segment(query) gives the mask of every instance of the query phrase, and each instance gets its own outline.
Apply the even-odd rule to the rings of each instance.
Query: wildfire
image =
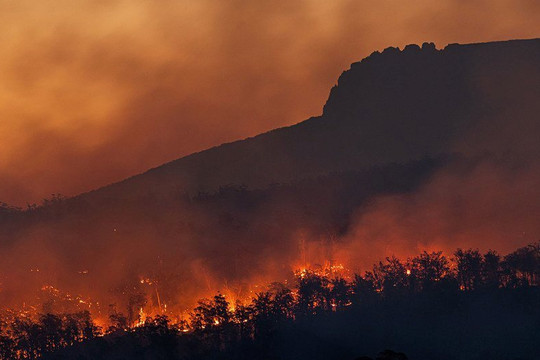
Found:
[[[322,266],[318,265],[313,268],[305,267],[301,267],[294,271],[294,275],[302,279],[306,277],[310,273],[318,276],[325,277],[342,277],[347,279],[351,277],[351,271],[342,264],[333,264],[327,263]]]
[[[306,285],[322,286],[333,292],[346,294],[351,291],[352,285],[357,279],[344,264],[333,260],[329,260],[320,265],[316,264],[312,266],[307,263],[289,271],[282,282],[271,282],[272,278],[251,277],[249,281],[223,282],[209,282],[207,291],[196,293],[197,299],[181,302],[177,300],[183,296],[167,287],[168,279],[155,274],[141,274],[124,282],[106,297],[90,298],[84,291],[68,292],[53,283],[45,283],[37,288],[33,297],[28,299],[19,310],[3,311],[0,315],[0,319],[28,318],[39,319],[40,314],[66,314],[87,311],[102,324],[114,323],[113,315],[124,316],[123,328],[144,326],[150,320],[166,314],[171,324],[184,324],[191,315],[190,311],[197,306],[196,300],[202,298],[212,299],[217,291],[227,300],[227,309],[231,314],[249,307],[258,296],[274,296],[285,290],[293,300],[300,298],[299,286]],[[417,259],[409,259],[405,262],[387,260],[390,264],[380,263],[369,271],[372,291],[382,293],[384,287],[380,281],[381,273],[388,272],[401,282],[404,275],[417,278],[421,268],[415,266],[415,261],[423,260],[427,265],[439,259],[443,265],[449,262],[438,253],[429,254],[425,252]],[[340,298],[321,303],[320,299],[313,300],[312,306],[324,306],[335,311],[351,303],[345,299]],[[446,269],[429,281],[437,282],[458,270],[451,262]],[[79,289],[89,288],[86,283],[92,281],[92,276],[76,277],[80,284]],[[47,273],[41,269],[38,279],[47,278]],[[81,275],[89,275],[90,271],[83,269],[76,272]],[[409,286],[413,281],[406,281],[398,286]],[[103,311],[100,301],[109,309]],[[220,319],[215,319],[214,325],[220,325]],[[464,285],[460,284],[460,290],[465,291]],[[38,272],[37,267],[33,267],[32,272]],[[317,282],[319,276],[321,281]]]
[[[26,316],[37,319],[43,311],[42,304],[48,304],[46,312],[64,313],[85,310],[91,311],[93,318],[97,320],[104,329],[109,322],[107,312],[102,313],[99,302],[95,300],[80,294],[72,294],[58,288],[51,284],[45,284],[40,287],[40,292],[35,304],[25,306],[24,311],[11,313],[11,318]],[[173,324],[182,324],[189,316],[189,312],[176,306],[170,307],[168,303],[163,302],[160,292],[158,279],[152,276],[140,275],[134,284],[127,286],[121,292],[126,300],[138,291],[143,297],[144,301],[135,303],[137,307],[133,311],[136,315],[130,319],[130,327],[139,327],[144,326],[147,320],[158,315],[167,314]],[[276,284],[267,286],[270,282],[260,278],[260,283],[247,282],[231,283],[225,282],[220,291],[227,298],[229,311],[234,313],[238,307],[248,305],[257,294],[269,291],[277,291]],[[323,265],[303,266],[291,272],[297,278],[303,279],[311,274],[322,277],[332,278],[336,277],[351,278],[350,272],[343,264],[327,261]],[[87,275],[91,273],[86,268],[76,272],[80,275]],[[281,286],[288,286],[290,279],[285,279]],[[294,288],[291,292],[293,297],[297,297],[298,293]],[[215,319],[213,323],[216,326],[220,325],[220,319]],[[188,332],[189,328],[181,327],[182,332]],[[332,302],[331,306],[334,310],[338,305]],[[34,272],[39,272],[38,268],[30,270]],[[4,314],[2,318],[10,318]],[[213,292],[208,297],[214,296]],[[165,298],[170,300],[170,295]]]
[[[140,307],[138,315],[138,319],[135,325],[135,327],[139,327],[145,324],[147,317],[146,313],[144,311],[143,307]]]
[[[164,290],[163,295],[164,303],[158,290],[167,281],[157,276],[141,276],[133,278],[116,291],[124,297],[118,312],[115,304],[111,304],[108,317],[100,312],[99,302],[78,294],[71,294],[49,283],[42,285],[39,289],[35,304],[26,304],[19,310],[0,309],[0,324],[9,324],[0,328],[0,336],[11,336],[10,324],[17,325],[19,321],[30,324],[36,324],[53,319],[60,325],[75,321],[82,329],[75,341],[82,341],[88,332],[93,336],[100,336],[118,331],[136,332],[138,328],[169,326],[177,332],[187,333],[202,330],[209,331],[233,324],[243,325],[255,321],[260,314],[275,314],[292,320],[299,314],[317,314],[321,312],[339,312],[352,305],[365,291],[382,299],[396,291],[405,291],[410,294],[437,286],[448,276],[452,281],[442,285],[459,287],[460,291],[471,291],[460,283],[459,268],[449,266],[448,261],[440,252],[430,254],[425,252],[417,257],[403,262],[395,258],[386,258],[387,263],[380,262],[362,276],[351,276],[351,271],[342,264],[329,261],[313,267],[303,266],[289,273],[295,275],[295,281],[262,285],[245,282],[225,283],[220,291],[187,310],[171,302],[174,298]],[[528,282],[529,286],[539,286],[534,274],[527,276],[516,270],[517,278]],[[496,285],[513,284],[498,276]],[[404,274],[419,281],[403,280]],[[502,267],[496,267],[496,276],[500,275]],[[127,310],[127,316],[122,314]]]

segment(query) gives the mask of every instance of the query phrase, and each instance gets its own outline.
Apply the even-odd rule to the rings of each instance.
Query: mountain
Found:
[[[409,45],[402,50],[391,48],[372,54],[343,73],[332,90],[321,115],[291,126],[187,156],[128,179],[67,200],[56,197],[37,207],[21,212],[0,205],[0,304],[20,303],[43,296],[39,289],[58,289],[54,293],[79,294],[105,315],[109,303],[126,313],[137,313],[146,301],[155,307],[162,300],[170,309],[189,310],[199,298],[220,289],[244,296],[254,289],[250,285],[284,279],[297,267],[337,262],[359,269],[392,254],[404,258],[425,249],[452,251],[459,247],[495,248],[504,252],[529,243],[540,237],[540,141],[540,39],[449,46],[438,51],[433,44]],[[44,311],[67,312],[72,303],[50,301]],[[159,283],[159,297],[143,280],[152,278]]]
[[[125,180],[82,195],[85,200],[136,198],[150,194],[165,197],[176,191],[195,193],[199,191],[211,192],[226,184],[243,184],[250,188],[263,188],[273,183],[284,183],[327,173],[358,169],[394,162],[400,163],[448,153],[464,153],[468,155],[485,152],[500,152],[521,146],[514,143],[499,144],[498,137],[511,134],[511,140],[535,142],[530,137],[538,127],[540,39],[532,39],[462,45],[452,44],[438,51],[433,43],[425,43],[421,46],[409,45],[402,50],[390,47],[381,52],[375,52],[343,73],[331,91],[321,116],[314,117],[295,125],[274,130],[255,137],[219,146],[184,157]]]

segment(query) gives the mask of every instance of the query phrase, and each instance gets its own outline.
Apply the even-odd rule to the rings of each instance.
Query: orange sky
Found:
[[[197,150],[299,121],[320,113],[329,91],[342,71],[374,50],[433,40],[440,47],[453,42],[471,42],[540,37],[540,3],[535,0],[420,0],[416,1],[306,0],[302,1],[278,0],[238,1],[210,0],[0,0],[0,200],[19,205],[38,201],[52,193],[73,195],[123,178]]]

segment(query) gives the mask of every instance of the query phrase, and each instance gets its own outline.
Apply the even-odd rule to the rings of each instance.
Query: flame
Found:
[[[335,277],[339,277],[347,279],[351,279],[351,271],[342,264],[341,263],[335,264],[331,264],[330,262],[326,262],[323,266],[309,267],[301,267],[298,269],[293,271],[294,275],[302,279],[311,273],[318,276],[331,278]]]
[[[147,317],[146,313],[144,311],[143,307],[140,307],[138,315],[138,319],[135,325],[135,327],[139,327],[145,324]]]

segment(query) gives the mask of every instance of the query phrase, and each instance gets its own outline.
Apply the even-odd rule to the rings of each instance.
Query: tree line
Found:
[[[379,262],[363,274],[345,278],[338,273],[309,270],[298,272],[293,288],[280,283],[269,284],[267,291],[257,293],[249,303],[230,303],[224,295],[217,293],[213,298],[200,300],[187,319],[173,323],[165,314],[143,320],[139,326],[133,327],[123,313],[115,312],[110,315],[110,324],[106,329],[96,326],[89,312],[70,314],[43,314],[36,321],[26,317],[15,317],[0,324],[0,359],[36,359],[41,357],[53,359],[128,358],[150,358],[185,359],[286,358],[287,348],[296,348],[299,344],[289,344],[282,334],[298,334],[300,329],[314,327],[312,334],[325,333],[324,326],[331,328],[337,324],[366,321],[375,315],[384,317],[390,314],[398,318],[408,311],[414,319],[424,319],[430,311],[437,313],[468,311],[476,299],[481,298],[488,306],[500,300],[506,308],[518,307],[520,311],[538,321],[536,329],[538,335],[540,320],[538,309],[538,285],[540,273],[540,241],[519,249],[503,257],[491,250],[483,254],[475,249],[457,249],[450,259],[441,252],[426,252],[404,261],[392,256]],[[403,353],[387,350],[377,355],[377,359],[407,359]],[[354,359],[353,354],[345,351],[334,358]],[[299,343],[313,341],[306,336]],[[373,324],[375,331],[384,324]]]

